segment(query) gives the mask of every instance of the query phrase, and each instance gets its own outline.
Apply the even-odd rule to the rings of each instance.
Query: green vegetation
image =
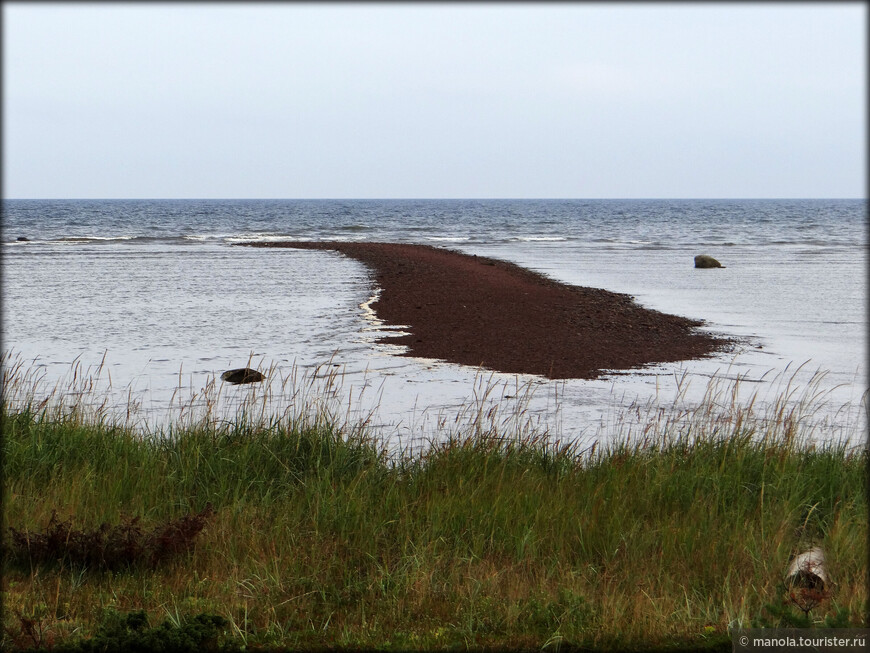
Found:
[[[867,531],[866,452],[835,441],[813,446],[801,429],[808,405],[777,405],[772,416],[757,420],[751,410],[719,400],[728,392],[710,393],[702,406],[680,414],[655,411],[639,430],[611,432],[609,443],[585,450],[524,431],[500,432],[481,420],[416,454],[392,455],[362,428],[348,428],[321,411],[307,417],[208,419],[152,434],[47,402],[22,402],[4,371],[3,456],[5,646],[94,649],[107,638],[157,643],[168,651],[201,645],[247,647],[421,649],[584,647],[596,649],[694,647],[730,650],[729,628],[771,622],[866,627]],[[834,589],[808,614],[790,604],[782,582],[791,557],[812,544],[825,548]],[[101,543],[136,524],[143,559],[106,567],[46,536],[61,525]],[[153,534],[195,517],[199,528],[186,531],[184,544],[156,558]],[[42,545],[36,558],[26,536]]]

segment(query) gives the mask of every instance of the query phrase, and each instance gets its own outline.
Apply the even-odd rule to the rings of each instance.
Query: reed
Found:
[[[156,565],[109,571],[60,559],[50,565],[4,558],[3,589],[7,614],[20,615],[21,625],[7,627],[5,644],[20,642],[25,622],[46,644],[93,637],[108,615],[144,610],[150,622],[186,623],[196,615],[216,615],[227,640],[248,647],[536,648],[574,645],[600,649],[681,644],[730,649],[729,630],[789,614],[782,581],[790,559],[806,547],[819,544],[826,552],[834,585],[831,595],[809,614],[811,624],[867,625],[867,560],[866,449],[852,444],[857,432],[821,438],[816,412],[824,393],[783,383],[779,400],[740,399],[741,381],[711,380],[702,401],[690,405],[680,393],[672,402],[632,406],[602,426],[596,446],[560,441],[535,425],[521,397],[505,415],[484,377],[462,418],[439,424],[443,431],[424,447],[394,451],[333,402],[336,379],[330,364],[304,380],[290,378],[268,398],[254,390],[229,418],[214,410],[219,401],[191,402],[182,422],[155,431],[133,427],[106,405],[57,387],[51,397],[35,395],[34,373],[22,365],[4,365],[2,418],[5,520],[19,533],[44,531],[53,516],[83,530],[138,518],[143,530],[211,508],[214,512],[190,548]],[[95,389],[76,373],[70,389]],[[220,389],[211,387],[198,396],[215,398]]]

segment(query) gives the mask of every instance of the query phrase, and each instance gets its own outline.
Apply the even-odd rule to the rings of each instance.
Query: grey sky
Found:
[[[866,164],[866,4],[427,4],[57,4],[3,3],[3,178],[6,198],[135,198],[644,197],[865,197]]]

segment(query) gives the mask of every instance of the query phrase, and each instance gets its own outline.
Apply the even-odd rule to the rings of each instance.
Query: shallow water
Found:
[[[204,390],[225,369],[247,365],[271,368],[271,387],[255,389],[216,384],[218,410],[228,411],[251,392],[267,397],[270,409],[281,412],[294,402],[292,384],[327,394],[331,409],[351,419],[363,419],[398,445],[486,415],[491,422],[516,419],[562,438],[594,439],[627,406],[700,402],[711,378],[740,379],[747,398],[756,391],[771,404],[784,379],[793,378],[793,387],[804,387],[820,369],[811,389],[827,396],[819,438],[864,427],[859,403],[866,386],[866,208],[862,201],[446,201],[9,201],[4,202],[3,348],[41,372],[49,385],[67,377],[74,362],[93,370],[107,355],[101,378],[117,405],[134,398],[141,419],[155,425],[176,419],[179,405],[210,405]],[[547,381],[537,377],[504,375],[433,361],[394,356],[397,348],[376,342],[383,329],[364,307],[377,291],[365,266],[333,252],[236,247],[235,243],[251,239],[350,240],[418,242],[509,260],[566,282],[632,294],[645,307],[705,320],[707,329],[741,339],[735,350],[707,359],[652,367],[595,380]],[[692,261],[698,252],[717,256],[726,269],[695,270]]]

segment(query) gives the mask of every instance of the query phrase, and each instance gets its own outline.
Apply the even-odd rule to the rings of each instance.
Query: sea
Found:
[[[2,350],[6,400],[73,401],[155,433],[190,419],[231,419],[240,412],[267,419],[332,419],[363,430],[401,451],[470,432],[508,431],[590,446],[621,433],[639,437],[649,431],[649,422],[704,409],[773,419],[788,414],[816,440],[863,440],[867,425],[867,202],[861,199],[485,200],[4,200],[2,206]],[[701,329],[734,339],[730,348],[708,358],[606,372],[600,379],[554,381],[531,375],[510,375],[428,359],[399,356],[401,348],[378,341],[402,326],[382,324],[369,306],[379,292],[369,268],[336,252],[238,246],[243,242],[297,240],[419,243],[513,262],[565,283],[626,293],[648,308],[705,321]],[[263,384],[231,386],[219,380],[223,370],[246,366],[258,368],[268,376]],[[695,269],[693,258],[700,253],[714,256],[725,268]]]

